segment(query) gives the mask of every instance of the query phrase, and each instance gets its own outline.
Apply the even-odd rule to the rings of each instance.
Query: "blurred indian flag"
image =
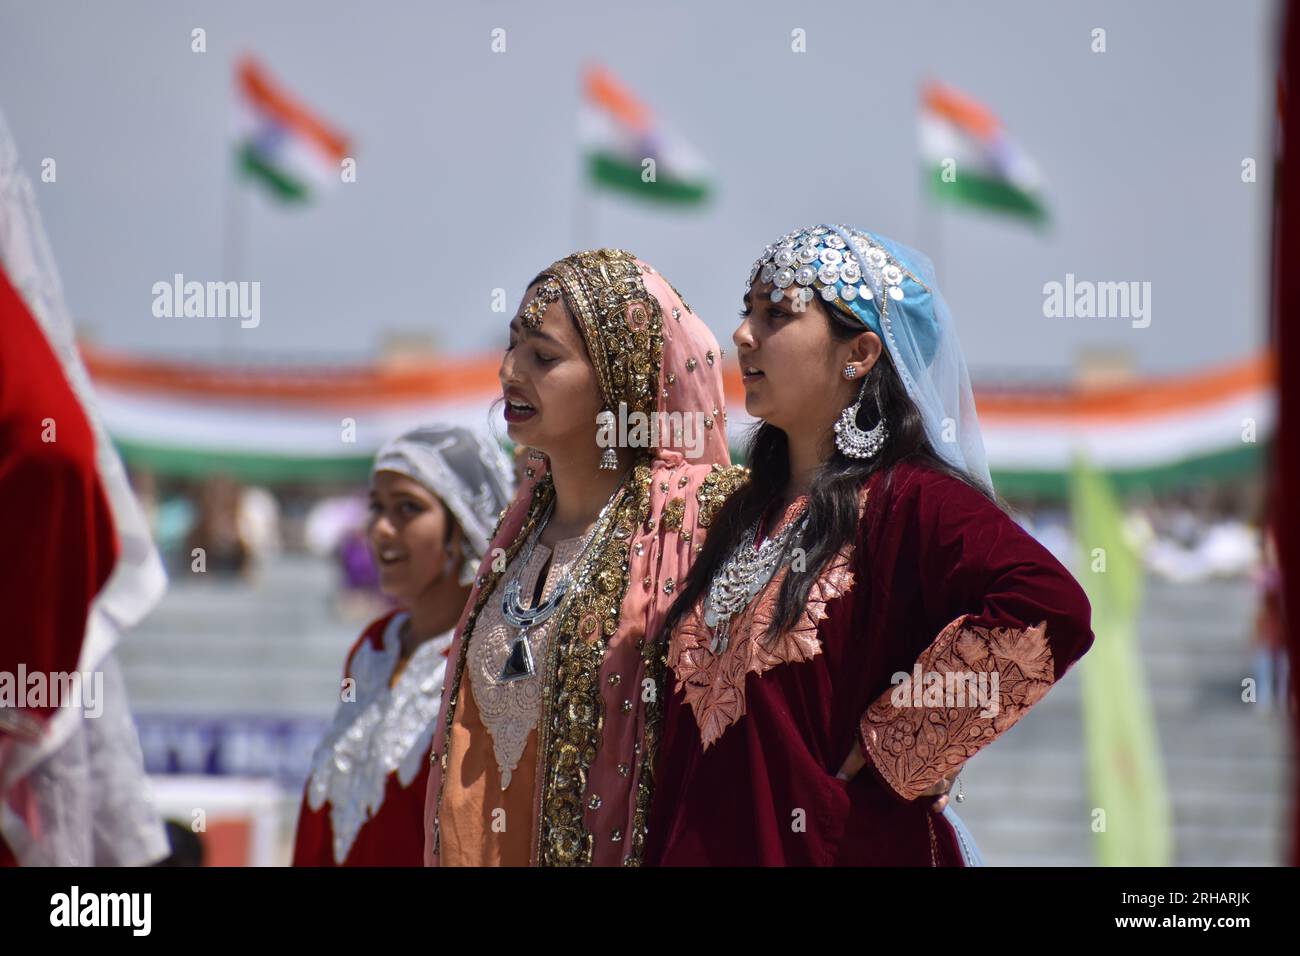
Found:
[[[236,113],[236,159],[242,171],[263,184],[279,199],[292,202],[306,201],[340,182],[341,161],[348,155],[348,140],[318,115],[277,85],[255,60],[246,56],[238,64],[236,77],[239,96]]]
[[[585,70],[583,78],[583,105],[580,116],[580,130],[590,181],[596,185],[650,200],[669,204],[692,205],[704,202],[713,190],[708,166],[694,149],[653,117],[650,110],[603,66],[591,65]]]
[[[1008,136],[1000,120],[983,104],[947,85],[931,81],[923,88],[920,124],[920,144],[923,163],[929,175],[933,196],[943,200],[1013,214],[1035,222],[1046,220],[1046,209],[1042,199],[1040,174],[1032,159]]]

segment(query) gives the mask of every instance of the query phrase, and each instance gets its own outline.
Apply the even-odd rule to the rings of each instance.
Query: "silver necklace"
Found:
[[[573,568],[579,564],[622,487],[621,481],[580,543],[578,556],[565,570],[547,598],[533,607],[523,607],[520,598],[520,578],[534,551],[537,543],[554,510],[555,498],[551,499],[545,513],[525,545],[514,572],[503,591],[501,609],[503,617],[508,624],[517,629],[498,680],[502,683],[509,683],[533,676],[536,672],[534,659],[528,639],[529,631],[545,623],[562,604],[573,583]]]
[[[705,604],[704,623],[712,630],[711,653],[720,654],[728,648],[731,619],[746,607],[769,582],[789,554],[788,545],[800,541],[809,519],[806,515],[801,521],[788,524],[779,534],[769,537],[757,548],[754,543],[758,528],[758,518],[747,529],[740,544],[713,576]]]

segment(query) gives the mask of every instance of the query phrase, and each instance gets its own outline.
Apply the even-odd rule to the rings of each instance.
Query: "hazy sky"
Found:
[[[1080,344],[1131,347],[1145,370],[1177,371],[1250,354],[1264,343],[1276,12],[1273,2],[899,2],[739,3],[482,2],[478,3],[25,2],[0,0],[0,102],[33,179],[44,156],[57,160],[58,182],[35,187],[73,314],[106,347],[203,359],[232,342],[247,356],[365,360],[389,332],[431,333],[448,352],[482,352],[504,346],[507,316],[491,312],[492,289],[504,287],[512,311],[528,278],[576,245],[624,245],[662,270],[728,346],[749,267],[764,245],[792,227],[824,220],[848,222],[932,251],[972,369],[1036,376],[1066,370]],[[222,276],[222,226],[232,173],[228,123],[234,59],[244,50],[258,55],[277,78],[355,139],[359,178],[312,207],[286,210],[257,193],[249,197],[243,274]],[[958,211],[927,221],[917,187],[916,91],[924,76],[940,77],[989,104],[1044,171],[1055,227],[1043,236],[1017,223]],[[704,210],[682,214],[603,195],[575,216],[582,179],[576,132],[580,66],[601,60],[711,163],[719,181],[715,201]],[[262,282],[261,325],[231,330],[231,320],[154,318],[151,286],[178,272],[191,279],[245,278]],[[1123,318],[1044,318],[1042,285],[1068,274],[1088,280],[1151,282],[1151,323],[1140,330]],[[207,30],[207,53],[190,52],[193,27]],[[490,52],[490,31],[506,29],[507,53]],[[1245,157],[1258,160],[1258,183],[1241,182]],[[1106,29],[1106,53],[1091,52],[1092,29]],[[806,30],[807,53],[790,51],[794,28]]]

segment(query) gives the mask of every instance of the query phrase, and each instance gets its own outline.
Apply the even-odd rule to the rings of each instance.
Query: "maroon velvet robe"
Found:
[[[988,499],[962,482],[919,464],[903,463],[867,482],[857,538],[820,573],[800,622],[770,647],[760,640],[784,569],[732,624],[731,645],[719,655],[712,654],[698,604],[670,636],[666,706],[646,852],[648,865],[962,865],[954,830],[922,794],[1012,725],[1091,646],[1090,608],[1082,588],[1049,552]],[[925,698],[928,683],[958,673],[984,675],[986,695],[981,701]],[[835,775],[855,746],[865,754],[866,766],[847,783]],[[896,687],[891,675],[921,667],[920,685]],[[772,532],[796,516],[803,502],[794,502]]]

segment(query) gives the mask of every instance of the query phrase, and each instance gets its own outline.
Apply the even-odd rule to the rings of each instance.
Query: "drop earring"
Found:
[[[839,450],[847,456],[860,459],[871,458],[879,452],[888,436],[883,413],[877,393],[878,422],[870,431],[863,431],[857,424],[857,418],[866,389],[866,381],[864,380],[854,403],[843,410],[834,426],[835,442]],[[846,367],[845,376],[850,379],[848,372]]]
[[[618,466],[617,454],[614,447],[611,445],[606,447],[601,457],[599,469],[612,471],[617,470]],[[613,411],[603,410],[597,417],[597,422],[601,429],[608,428],[612,429],[615,421]]]

